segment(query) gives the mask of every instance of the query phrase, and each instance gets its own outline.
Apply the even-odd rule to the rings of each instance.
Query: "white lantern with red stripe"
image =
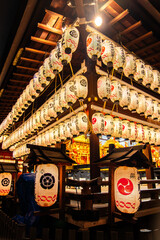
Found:
[[[115,49],[115,53],[113,61],[113,68],[120,72],[122,72],[125,65],[126,60],[126,56],[125,51],[122,47],[116,47]]]
[[[6,196],[9,194],[11,187],[12,179],[12,175],[11,173],[3,172],[5,173],[0,173],[0,196]]]
[[[26,98],[28,103],[31,104],[34,100],[35,99],[31,96],[30,91],[30,85],[27,85],[26,90]]]
[[[130,126],[131,132],[129,139],[132,141],[135,141],[137,138],[137,124],[134,122],[130,122]]]
[[[103,101],[107,101],[110,97],[111,93],[111,81],[109,77],[106,76],[102,76],[98,78],[97,83],[97,90],[99,98],[103,100]]]
[[[79,32],[77,28],[72,26],[68,27],[67,27],[62,36],[62,45],[64,49],[66,54],[69,54],[75,52],[78,46],[79,42]]]
[[[49,83],[49,82],[46,78],[43,73],[44,71],[44,69],[43,64],[39,69],[38,73],[39,77],[39,81],[42,87],[45,88]]]
[[[121,85],[118,81],[113,79],[111,82],[111,93],[110,98],[113,103],[118,104],[122,97],[122,90]]]
[[[101,113],[94,113],[92,116],[92,125],[93,133],[97,134],[98,135],[103,135],[104,133],[104,125],[105,127],[104,115]]]
[[[71,122],[69,119],[64,122],[65,126],[65,136],[67,139],[71,139],[73,136],[71,132],[71,126],[72,128],[71,123]]]
[[[153,102],[151,98],[150,97],[146,97],[146,107],[145,116],[147,117],[151,117],[153,113],[153,109],[154,111],[153,106]]]
[[[138,95],[137,91],[133,90],[130,90],[130,104],[128,105],[128,109],[133,113],[135,113],[137,108],[138,108]]]
[[[133,77],[136,71],[136,58],[131,54],[126,54],[126,61],[124,69],[124,75],[130,78],[134,78]]]
[[[54,99],[54,95],[48,102],[48,114],[51,120],[52,119],[53,119],[57,117],[57,112],[55,111],[55,107],[53,99]]]
[[[44,88],[43,86],[42,88],[42,86],[39,80],[40,80],[39,75],[39,74],[40,73],[36,72],[33,77],[33,87],[36,91],[38,93],[42,92]]]
[[[153,82],[153,71],[151,66],[149,65],[145,65],[145,77],[143,78],[143,82],[142,82],[146,87],[150,87],[152,82]]]
[[[55,136],[54,132],[54,128],[51,128],[49,131],[49,136],[50,144],[52,145],[56,144]]]
[[[57,200],[58,190],[58,169],[56,165],[52,164],[40,164],[42,165],[38,165],[36,170],[35,187],[35,200],[39,206],[44,207],[49,207],[53,205]]]
[[[150,143],[151,145],[155,145],[156,141],[156,133],[155,128],[150,128]]]
[[[146,103],[146,99],[144,95],[142,94],[138,94],[138,108],[136,109],[137,113],[141,114],[139,115],[144,115],[144,114],[146,110],[146,106],[147,108]]]
[[[131,126],[129,121],[127,120],[122,120],[122,138],[123,138],[127,140],[130,138],[131,134]]]
[[[137,137],[136,141],[140,143],[144,142],[144,132],[143,125],[138,123],[137,126]]]
[[[41,111],[39,110],[36,111],[36,117],[35,115],[36,119],[36,120],[38,128],[39,129],[41,129],[43,125],[42,126],[41,119]]]
[[[56,92],[53,97],[53,101],[55,112],[56,110],[57,115],[61,114],[63,112],[62,108],[60,104],[60,96],[59,92]]]
[[[102,43],[102,47],[101,56],[102,62],[109,67],[112,67],[113,65],[113,61],[115,53],[115,47],[112,41],[108,40],[104,40]]]
[[[34,87],[33,83],[33,79],[31,79],[29,85],[29,93],[33,99],[37,98],[39,95],[39,93],[37,93]]]
[[[94,61],[96,61],[101,55],[101,47],[102,43],[101,36],[95,33],[90,33],[87,37],[87,43],[86,41],[87,47],[87,53],[89,57],[90,58]]]
[[[122,120],[120,118],[116,117],[114,119],[114,128],[113,137],[115,137],[115,139],[120,139],[118,138],[122,137]]]
[[[154,100],[153,103],[153,115],[152,116],[153,120],[158,120],[159,116],[159,103],[158,102]]]
[[[130,91],[129,87],[125,85],[123,85],[121,86],[122,92],[122,97],[119,102],[120,106],[125,110],[128,109],[128,106],[130,103],[131,102]]]
[[[153,73],[153,82],[151,84],[151,89],[155,90],[153,91],[158,91],[158,89],[160,86],[160,72],[158,70],[154,70],[152,71]]]
[[[113,133],[114,129],[114,121],[112,116],[108,114],[104,115],[104,130],[103,134],[107,136],[107,137],[111,137]]]
[[[136,71],[134,75],[134,79],[137,81],[139,82],[137,83],[142,83],[145,76],[145,66],[144,62],[140,59],[136,59]]]
[[[55,75],[52,70],[50,65],[50,61],[49,57],[45,59],[43,65],[43,75],[45,76],[47,81],[51,81],[51,79],[54,79]]]
[[[88,119],[87,114],[83,112],[78,112],[80,113],[76,114],[76,127],[79,133],[81,134],[85,134],[87,132],[88,128]]]
[[[76,117],[75,115],[71,117],[71,133],[73,136],[74,137],[78,136],[79,135],[79,131],[77,130]]]
[[[64,123],[60,123],[58,126],[59,136],[61,140],[62,141],[66,140],[65,131],[65,124]]]
[[[61,62],[63,66],[66,65],[71,61],[72,57],[72,53],[70,52],[69,54],[65,53],[65,50],[62,45],[62,40],[59,40],[57,43],[56,49],[57,53],[57,56],[58,58]]]
[[[156,129],[156,140],[155,145],[160,146],[160,129]]]
[[[66,92],[66,100],[68,105],[70,106],[76,102],[77,98],[75,94],[75,90],[74,81],[73,80],[69,80],[66,84],[65,86]]]
[[[47,114],[46,108],[43,107],[40,111],[40,121],[43,126],[45,126],[48,122],[46,118],[46,114]]]
[[[131,214],[132,214],[136,213],[140,205],[140,178],[138,172],[138,170],[134,167],[121,166],[116,169],[114,173],[114,183],[115,203],[118,210],[124,213]]]
[[[66,88],[64,87],[62,87],[59,92],[59,104],[62,108],[63,112],[64,111],[69,108],[69,106],[66,99]]]
[[[144,138],[143,142],[147,144],[150,142],[150,128],[147,126],[145,126],[143,127],[144,131]]]
[[[88,82],[87,78],[83,75],[77,75],[74,79],[74,84],[75,88],[74,91],[75,89],[75,94],[79,101],[82,101],[87,97],[88,93]]]
[[[61,142],[60,136],[59,133],[58,125],[56,125],[53,129],[54,133],[54,137],[56,141],[57,142]]]
[[[54,74],[58,74],[57,73],[62,71],[63,67],[62,63],[61,62],[58,58],[57,52],[56,49],[53,49],[50,54],[49,57],[49,62],[51,69],[52,70]]]

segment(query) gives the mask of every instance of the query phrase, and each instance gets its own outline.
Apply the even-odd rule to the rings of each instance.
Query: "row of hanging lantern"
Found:
[[[153,120],[159,120],[160,122],[160,103],[157,102],[159,101],[154,100],[150,97],[146,96],[139,92],[125,85],[120,84],[120,83],[117,79],[110,80],[110,77],[109,77],[105,75],[100,77],[99,77],[97,81],[97,90],[99,98],[103,100],[103,101],[107,101],[109,98],[114,104],[119,104],[122,108],[126,110],[127,109],[134,113],[136,112],[141,115],[145,115],[145,117],[152,117]]]
[[[54,79],[55,75],[60,72],[62,71],[64,65],[71,61],[72,57],[72,53],[75,52],[78,46],[79,40],[79,32],[77,28],[73,27],[68,27],[64,32],[61,39],[58,42],[56,48],[52,50],[48,58],[46,58],[43,64],[39,69],[39,71],[34,74],[33,78],[22,93],[15,104],[12,108],[11,112],[8,115],[4,120],[0,126],[0,134],[1,134],[6,130],[12,126],[13,122],[18,121],[19,118],[25,111],[29,106],[49,84],[52,79]]]
[[[147,87],[150,87],[152,90],[157,91],[160,89],[160,72],[156,70],[153,70],[151,66],[146,64],[140,59],[137,58],[133,55],[126,52],[123,47],[119,46],[117,46],[110,40],[104,40],[103,43],[101,37],[99,34],[95,33],[90,33],[87,38],[86,44],[87,46],[87,53],[89,57],[93,60],[96,60],[101,57],[103,63],[109,67],[113,66],[114,69],[120,72],[124,72],[125,77],[133,78],[140,83],[141,83]]]
[[[115,137],[115,139],[123,138],[127,140],[129,139],[130,140],[135,141],[141,143],[149,143],[152,145],[160,145],[160,129],[155,129],[154,127],[144,126],[142,124],[128,121],[129,120],[123,120],[117,117],[111,117],[113,116],[107,114],[105,115],[101,113],[97,112],[92,115],[92,127],[93,133],[97,134],[98,136],[103,135],[105,135],[109,137]]]
[[[70,139],[79,135],[80,134],[84,134],[87,132],[88,128],[88,118],[85,112],[80,112],[75,115],[61,123],[56,125],[48,130],[39,135],[31,142],[30,143],[42,146],[54,146],[56,143]],[[25,143],[19,147],[15,148],[15,149],[13,152],[13,157],[16,158],[21,157],[30,153],[30,149],[27,148]]]

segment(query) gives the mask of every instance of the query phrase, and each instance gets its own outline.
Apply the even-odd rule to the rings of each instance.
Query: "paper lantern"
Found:
[[[156,140],[155,145],[160,146],[160,129],[156,129]]]
[[[140,205],[140,178],[137,169],[134,167],[121,166],[116,169],[114,173],[114,183],[115,203],[118,210],[124,213],[131,214],[136,213]]]
[[[36,72],[33,77],[33,87],[37,93],[39,93],[43,91],[44,87],[42,87],[42,86],[39,80],[41,80],[39,78],[39,74],[40,73]]]
[[[111,81],[109,77],[105,76],[102,76],[98,78],[97,85],[97,90],[99,98],[103,100],[103,101],[107,101],[110,97],[111,93]]]
[[[33,79],[31,79],[29,85],[29,93],[33,99],[37,98],[39,95],[39,93],[37,93],[34,87],[33,83]]]
[[[48,133],[49,133],[49,140],[50,144],[48,145],[52,145],[56,144],[55,136],[54,132],[54,128],[51,128]]]
[[[122,138],[125,138],[123,139],[128,140],[130,138],[131,134],[131,126],[129,121],[127,120],[122,120]]]
[[[133,113],[135,113],[137,108],[138,108],[138,95],[137,91],[133,90],[130,90],[130,102],[128,106],[128,109]]]
[[[87,132],[88,128],[88,119],[87,114],[83,112],[79,112],[76,116],[76,125],[77,129],[80,134],[85,134]]]
[[[148,142],[152,145],[155,145],[156,141],[156,133],[155,128],[150,128],[150,142]]]
[[[46,146],[50,146],[51,144],[50,138],[50,134],[49,130],[45,132],[45,144]]]
[[[43,125],[42,126],[41,119],[41,112],[42,111],[38,110],[36,111],[36,115],[35,115],[38,128],[39,129],[41,129]]]
[[[113,41],[107,40],[106,40],[102,42],[102,46],[101,57],[103,63],[109,67],[112,67],[113,65],[113,61],[115,53],[115,47],[113,43],[111,42]]]
[[[137,82],[138,80],[138,83],[142,83],[145,76],[145,66],[144,62],[140,59],[136,59],[136,73],[134,74],[134,78]]]
[[[56,92],[53,97],[53,101],[55,112],[56,110],[57,115],[61,114],[63,112],[62,108],[60,104],[60,96],[59,92]]]
[[[52,120],[51,119],[49,115],[49,109],[48,102],[44,102],[46,103],[43,105],[43,108],[45,108],[45,118],[48,123]]]
[[[153,115],[152,116],[153,120],[158,120],[159,116],[159,103],[157,101],[153,100]]]
[[[72,125],[71,129],[71,133],[73,136],[74,137],[78,136],[79,135],[79,131],[77,130],[76,117],[77,116],[72,116],[71,119],[71,127]]]
[[[59,133],[58,125],[57,125],[53,128],[54,134],[54,138],[56,142],[61,142],[60,136]]]
[[[147,126],[145,126],[143,127],[144,131],[144,138],[143,142],[147,144],[150,142],[150,128]]]
[[[98,136],[103,134],[104,132],[105,121],[104,120],[104,115],[101,113],[94,113],[92,116],[92,128],[94,133],[98,135]]]
[[[74,86],[75,86],[74,90],[76,97],[80,100],[78,101],[82,101],[87,97],[88,93],[88,82],[87,78],[83,75],[77,75],[74,79]]]
[[[90,33],[87,37],[87,53],[89,57],[90,58],[94,61],[96,61],[101,55],[101,49],[102,41],[100,35],[99,35],[95,33]]]
[[[38,74],[39,78],[39,81],[42,87],[45,88],[49,83],[49,82],[46,78],[43,73],[44,72],[44,68],[43,65],[39,68]]]
[[[111,83],[111,93],[110,97],[111,101],[115,103],[116,104],[118,104],[122,97],[122,93],[121,84],[116,80],[112,80]]]
[[[29,118],[30,126],[30,130],[32,134],[35,132],[34,127],[33,115]]]
[[[49,57],[45,59],[43,65],[43,74],[46,78],[47,81],[52,81],[50,80],[54,79],[55,75],[52,70],[51,68],[50,61]]]
[[[9,194],[11,186],[12,178],[12,177],[11,173],[3,172],[5,173],[0,173],[0,196],[5,196]]]
[[[122,120],[120,118],[116,117],[114,119],[114,126],[113,137],[115,137],[115,139],[119,139],[122,135]]]
[[[46,135],[44,131],[41,135],[41,144],[42,146],[46,146]]]
[[[105,115],[104,116],[104,130],[103,134],[107,136],[107,137],[111,137],[114,131],[114,121],[112,116],[107,114]]]
[[[70,120],[67,120],[64,122],[65,126],[65,136],[67,139],[71,139],[73,136],[71,132],[71,127],[72,129],[71,122]]]
[[[29,104],[31,104],[34,100],[35,99],[31,96],[30,91],[30,85],[27,85],[26,90],[26,99]]]
[[[65,53],[65,50],[62,45],[62,40],[59,40],[57,43],[56,49],[57,53],[57,56],[58,58],[61,62],[63,66],[66,65],[71,61],[72,57],[72,53],[70,52],[69,54]]]
[[[132,141],[135,141],[137,138],[137,124],[134,122],[130,122],[130,126],[131,132],[129,139]]]
[[[57,52],[56,49],[53,49],[50,54],[49,57],[49,62],[51,69],[52,70],[54,74],[58,74],[57,73],[62,71],[63,67],[62,63],[61,62],[58,58]]]
[[[155,90],[153,91],[158,91],[158,89],[160,86],[160,72],[156,70],[151,71],[153,72],[153,82],[151,84],[151,89]]]
[[[33,122],[33,127],[34,131],[38,130],[38,124],[36,116],[36,114],[35,112],[32,116]]]
[[[137,137],[136,141],[140,143],[144,142],[144,132],[143,125],[141,124],[137,124]]]
[[[147,117],[151,117],[153,113],[153,109],[154,111],[153,106],[153,102],[151,98],[147,97],[146,98],[146,107],[145,116]]]
[[[58,169],[56,165],[52,164],[40,164],[42,165],[38,165],[36,170],[35,185],[35,200],[39,206],[44,207],[49,207],[53,205],[56,202],[58,193]]]
[[[146,110],[146,99],[144,95],[142,94],[138,94],[138,106],[136,110],[138,114],[139,113],[142,117],[143,116]]]
[[[29,137],[31,134],[30,123],[29,118],[26,123],[26,131]]]
[[[46,125],[48,121],[46,119],[46,109],[43,107],[40,111],[40,122],[44,127]]]
[[[62,36],[62,45],[64,49],[66,54],[70,54],[72,51],[72,53],[75,52],[78,46],[79,40],[79,33],[78,29],[72,26],[71,27],[67,27]]]
[[[65,124],[64,123],[60,123],[58,126],[59,138],[60,136],[61,141],[62,141],[66,140],[65,131]]]
[[[71,80],[67,82],[65,86],[66,92],[66,100],[68,105],[70,106],[76,102],[77,98],[75,94],[75,90],[74,81]]]
[[[126,54],[126,61],[124,69],[124,75],[130,78],[133,78],[135,73],[136,73],[136,58],[131,54]]]
[[[40,134],[36,137],[35,141],[36,145],[37,145],[41,146],[42,144],[42,134]]]
[[[122,47],[116,47],[115,49],[115,53],[113,63],[113,68],[120,72],[122,72],[125,65],[126,60],[126,56],[125,51]]]
[[[48,114],[51,119],[56,118],[57,117],[57,113],[56,113],[53,99],[55,97],[52,97],[48,102]]]
[[[21,101],[20,103],[20,99],[19,97],[16,103],[17,108],[18,116],[21,116],[22,115],[24,111],[22,110]],[[26,97],[27,95],[27,90],[26,92]]]
[[[128,109],[128,105],[130,104],[131,100],[130,94],[130,90],[128,86],[124,85],[121,86],[122,92],[122,96],[119,102],[120,105],[124,110]]]
[[[62,108],[63,112],[64,111],[69,108],[69,106],[66,99],[66,88],[64,87],[62,87],[59,92],[59,104]]]
[[[153,82],[153,74],[152,67],[149,65],[145,65],[145,75],[143,79],[143,82],[142,82],[146,87],[150,87],[152,82]]]

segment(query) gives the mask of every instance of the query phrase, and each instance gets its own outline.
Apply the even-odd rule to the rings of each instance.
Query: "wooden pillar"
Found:
[[[59,167],[59,201],[60,215],[60,219],[64,219],[65,215],[65,166],[61,165]]]
[[[152,164],[152,159],[151,148],[150,144],[147,144],[145,149],[143,151],[144,154],[148,159]],[[149,169],[146,169],[146,178],[149,179],[154,179],[154,174],[153,167],[149,167]],[[155,184],[148,184],[148,188],[151,188],[155,187]]]

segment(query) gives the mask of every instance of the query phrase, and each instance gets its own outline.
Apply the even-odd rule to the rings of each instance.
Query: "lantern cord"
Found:
[[[123,77],[123,71],[121,74],[121,81]]]
[[[131,77],[131,84],[133,87],[133,82]]]
[[[111,116],[113,112],[115,107],[115,103],[114,102],[113,107],[110,114]]]
[[[63,83],[60,73],[58,74],[59,76],[60,82],[61,84],[61,88],[63,85]]]
[[[57,86],[57,76],[56,74],[55,83],[55,92],[56,94]]]
[[[87,135],[87,132],[90,133],[92,133],[92,123],[91,123],[88,115],[85,108],[84,109],[84,105],[82,101],[81,103],[82,105],[80,106],[82,106],[84,111],[87,116],[88,122],[88,130],[86,133]]]
[[[42,91],[40,95],[38,96],[40,96],[49,88],[52,83],[54,79],[54,77],[50,82],[48,86],[43,90],[45,91]],[[51,93],[50,91],[49,95]],[[54,90],[53,89],[53,91],[54,91]],[[48,95],[47,94],[47,96],[48,96]]]
[[[34,109],[34,102],[33,102],[31,114],[32,116]]]
[[[71,62],[69,62],[70,67],[72,74],[73,77],[74,75],[74,74]]]
[[[111,80],[113,79],[114,69],[115,68],[112,69]]]
[[[116,106],[116,112],[118,112],[118,103]]]

